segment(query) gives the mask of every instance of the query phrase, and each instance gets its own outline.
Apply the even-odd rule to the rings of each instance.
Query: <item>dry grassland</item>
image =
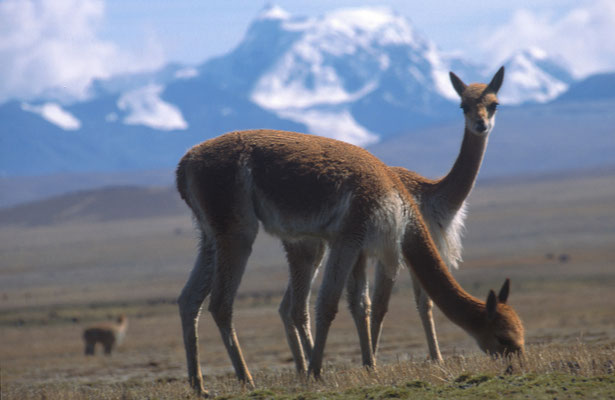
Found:
[[[481,354],[471,339],[438,312],[434,315],[445,362],[439,365],[428,362],[424,335],[415,309],[408,273],[400,275],[384,327],[376,372],[368,373],[361,368],[358,340],[350,314],[342,307],[331,329],[325,356],[327,365],[324,382],[306,382],[295,374],[277,309],[288,276],[278,241],[260,234],[241,286],[235,314],[236,326],[247,362],[255,376],[256,390],[241,387],[233,377],[231,366],[211,317],[204,312],[200,325],[201,361],[209,388],[223,397],[270,398],[384,398],[389,397],[450,398],[615,398],[615,310],[615,175],[606,174],[537,180],[484,183],[471,195],[464,254],[465,261],[455,275],[463,287],[476,296],[485,297],[489,289],[499,287],[506,276],[512,278],[511,304],[517,309],[527,328],[528,353],[522,360],[493,360]],[[38,226],[0,225],[0,353],[2,399],[43,398],[79,399],[92,398],[191,398],[186,380],[185,359],[175,299],[187,277],[195,255],[196,242],[188,212],[157,217],[112,219],[87,215],[82,218],[73,210],[74,219]],[[84,357],[81,329],[93,321],[110,320],[123,311],[131,318],[125,343],[110,357]]]

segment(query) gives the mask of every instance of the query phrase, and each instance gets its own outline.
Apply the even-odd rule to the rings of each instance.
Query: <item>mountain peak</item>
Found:
[[[564,60],[556,56],[554,56],[545,50],[535,46],[518,50],[511,55],[508,62],[512,64],[525,65],[533,64],[564,83],[569,84],[575,80],[572,75],[569,68]]]
[[[260,11],[257,17],[257,20],[286,20],[290,18],[290,14],[278,5],[269,3]]]
[[[393,45],[404,44],[411,44],[416,40],[416,36],[408,19],[398,14],[388,7],[368,7],[341,8],[327,13],[322,16],[319,21],[320,29],[325,29],[348,37],[376,40],[382,45],[393,44]]]
[[[544,49],[534,46],[528,48],[519,50],[515,54],[515,56],[520,57],[527,57],[536,60],[544,60],[548,58],[548,54],[547,53]]]
[[[395,21],[395,20],[399,18],[392,10],[386,7],[368,7],[358,7],[344,8],[333,10],[325,14],[323,18],[324,22],[335,23],[349,25],[366,30],[375,30]]]
[[[573,80],[570,74],[563,65],[549,55],[545,50],[536,47],[524,48],[513,53],[505,63],[507,70],[507,78],[500,97],[505,104],[519,104],[525,102],[534,102],[543,103],[552,100],[565,91]]]

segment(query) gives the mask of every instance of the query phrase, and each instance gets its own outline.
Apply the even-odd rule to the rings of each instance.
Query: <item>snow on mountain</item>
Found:
[[[567,90],[574,78],[562,66],[550,58],[545,51],[537,48],[516,51],[504,64],[506,68],[506,78],[499,96],[502,103],[512,105],[528,102],[543,103],[552,100]]]
[[[357,122],[352,105],[380,89],[385,89],[381,94],[389,103],[404,102],[412,97],[406,93],[402,94],[403,99],[397,98],[383,86],[388,84],[387,75],[394,74],[406,80],[405,86],[420,101],[429,104],[432,97],[453,99],[455,95],[448,82],[447,69],[433,44],[416,33],[406,18],[386,8],[371,8],[367,7],[336,10],[316,18],[295,18],[278,8],[266,11],[259,21],[269,18],[278,20],[280,24],[271,26],[279,36],[292,35],[294,40],[269,69],[259,77],[251,92],[251,99],[261,107],[275,111],[278,115],[306,124],[311,132],[353,142],[360,145],[372,144],[378,138],[377,134],[391,133],[388,129],[374,133],[370,127]],[[324,123],[325,119],[336,123],[332,124]],[[431,91],[431,95],[425,95],[425,91]]]
[[[159,96],[164,88],[160,85],[151,84],[144,87],[127,92],[120,97],[117,103],[118,108],[128,113],[123,120],[124,123],[130,125],[143,125],[160,130],[184,130],[189,127],[181,112],[177,107],[162,100]]]
[[[385,147],[397,138],[407,137],[414,142],[411,147],[426,157],[432,157],[424,149],[438,147],[447,139],[455,149],[458,145],[457,130],[447,138],[425,135],[432,128],[461,120],[458,99],[447,74],[451,69],[466,82],[486,82],[494,73],[461,57],[442,54],[435,45],[414,29],[408,19],[386,8],[378,7],[350,8],[332,11],[318,17],[296,17],[275,5],[261,11],[248,28],[242,41],[228,53],[195,66],[170,64],[159,70],[111,77],[91,84],[89,99],[69,103],[44,97],[26,102],[14,101],[0,104],[0,174],[11,175],[95,171],[123,171],[134,169],[172,168],[187,148],[201,141],[231,130],[267,128],[310,132],[365,146],[376,143]],[[506,63],[506,76],[500,96],[504,104],[547,102],[566,90],[574,81],[565,68],[541,51],[533,49],[514,54]],[[572,102],[579,96],[590,99],[597,87],[612,87],[612,77],[606,76],[563,95]],[[404,147],[402,156],[412,155]],[[431,162],[439,161],[437,153]]]
[[[44,119],[53,124],[65,130],[78,130],[81,126],[80,120],[76,118],[69,112],[63,109],[59,104],[52,102],[47,102],[41,105],[33,105],[25,103],[22,103],[21,108],[22,110],[34,113],[39,115]]]
[[[269,4],[264,7],[258,15],[256,19],[259,20],[269,20],[267,19],[273,20],[277,19],[282,20],[287,20],[291,15],[279,6],[274,4]]]
[[[310,108],[308,109],[285,109],[278,112],[280,116],[306,125],[309,132],[316,133],[320,132],[324,136],[332,137],[346,142],[364,145],[376,143],[380,138],[367,130],[356,121],[347,108],[343,108],[339,110],[331,109],[323,110],[316,108]]]

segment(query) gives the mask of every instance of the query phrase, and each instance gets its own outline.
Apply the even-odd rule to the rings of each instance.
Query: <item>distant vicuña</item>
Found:
[[[83,333],[83,337],[85,344],[85,355],[94,355],[96,343],[100,343],[103,347],[105,355],[110,355],[117,345],[121,344],[125,336],[128,324],[128,318],[123,314],[118,317],[118,318],[116,323],[103,323],[91,326],[85,329]]]

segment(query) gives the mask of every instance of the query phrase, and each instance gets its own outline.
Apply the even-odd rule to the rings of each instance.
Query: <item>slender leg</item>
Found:
[[[367,367],[374,367],[375,360],[373,356],[370,329],[370,323],[371,303],[369,297],[369,292],[368,283],[366,277],[366,256],[362,252],[356,263],[354,268],[347,281],[348,305],[356,325],[361,348],[363,365]]]
[[[308,374],[313,373],[315,378],[320,378],[323,356],[326,340],[331,323],[337,312],[340,298],[349,275],[356,263],[361,251],[360,246],[355,245],[357,241],[340,239],[331,245],[330,253],[326,265],[322,284],[319,291],[316,308],[316,332],[313,350],[308,369]]]
[[[188,375],[190,384],[199,394],[207,395],[207,391],[204,389],[201,369],[199,363],[199,353],[197,328],[201,307],[203,302],[210,292],[212,283],[215,251],[212,243],[207,241],[203,236],[201,243],[201,247],[198,256],[191,274],[178,300],[182,325],[184,342],[187,359]]]
[[[95,342],[86,342],[85,349],[85,355],[94,355],[95,346]]]
[[[290,281],[289,283],[279,308],[279,313],[284,326],[287,339],[295,364],[297,372],[301,374],[305,372],[307,363],[307,357],[302,346],[298,331],[292,320],[291,311],[291,305],[292,289]]]
[[[111,355],[114,345],[114,343],[110,341],[109,342],[105,342],[103,343],[104,347],[104,351],[105,355]]]
[[[378,262],[375,272],[375,281],[374,290],[372,298],[371,329],[372,350],[375,358],[377,353],[383,321],[384,318],[388,310],[388,306],[396,277],[390,277],[386,275],[384,265]]]
[[[254,225],[244,225],[235,232],[230,232],[216,239],[216,265],[209,309],[218,327],[223,341],[233,365],[238,379],[246,384],[253,385],[253,381],[243,357],[233,324],[232,317],[234,299],[242,277],[258,228],[257,220],[254,220]]]
[[[426,336],[430,357],[432,360],[441,361],[442,357],[440,351],[436,334],[432,311],[433,305],[432,301],[422,287],[418,279],[412,270],[410,270],[413,284],[415,299],[418,311]]]
[[[317,240],[303,240],[301,241],[283,241],[290,269],[290,281],[279,310],[282,319],[285,327],[288,341],[299,373],[304,373],[306,369],[306,362],[311,356],[313,344],[310,326],[309,307],[309,299],[312,280],[324,253],[324,242]]]

